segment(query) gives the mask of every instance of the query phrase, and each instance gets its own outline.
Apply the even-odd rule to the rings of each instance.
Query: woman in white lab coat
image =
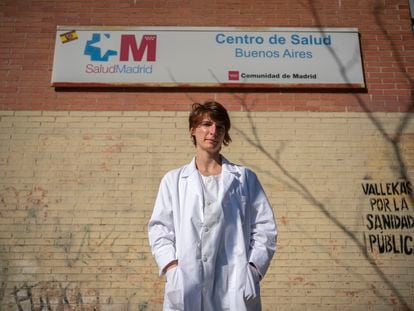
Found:
[[[276,248],[276,226],[271,206],[255,173],[245,167],[231,163],[220,154],[221,147],[230,143],[230,120],[226,109],[219,103],[213,101],[202,104],[194,104],[189,117],[189,128],[195,148],[195,156],[189,164],[169,172],[162,179],[151,219],[148,226],[150,244],[161,274],[167,276],[164,297],[164,310],[206,311],[230,310],[228,311],[261,310],[260,293],[260,281],[264,277]]]

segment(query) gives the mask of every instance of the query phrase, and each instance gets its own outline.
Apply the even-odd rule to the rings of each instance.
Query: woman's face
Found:
[[[203,117],[203,118],[200,124],[196,127],[191,129],[191,135],[195,136],[196,144],[196,148],[207,151],[211,153],[218,153],[220,150],[224,139],[225,133],[225,127],[221,124],[214,121],[207,115]]]

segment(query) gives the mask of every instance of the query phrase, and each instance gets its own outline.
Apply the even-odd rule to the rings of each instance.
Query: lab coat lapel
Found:
[[[183,183],[183,193],[181,193],[181,197],[185,198],[184,207],[187,212],[186,215],[189,216],[192,227],[193,232],[198,235],[200,234],[199,229],[202,224],[204,220],[203,210],[204,200],[203,190],[199,174],[195,164],[195,157],[184,169],[181,176]]]
[[[195,156],[193,159],[185,169],[183,172],[182,177],[186,179],[188,188],[194,193],[201,199],[203,199],[203,191],[198,171],[195,164]]]
[[[237,178],[240,174],[235,168],[226,158],[222,157],[222,179],[223,183],[221,197],[222,198],[224,197],[226,193],[228,193],[231,188],[233,183]]]

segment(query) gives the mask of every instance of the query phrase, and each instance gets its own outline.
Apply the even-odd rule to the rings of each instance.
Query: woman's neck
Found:
[[[196,156],[195,163],[196,161],[196,166],[198,170],[201,174],[205,176],[218,175],[221,173],[222,163],[221,159],[221,155],[219,154],[213,156],[207,153],[197,153]]]

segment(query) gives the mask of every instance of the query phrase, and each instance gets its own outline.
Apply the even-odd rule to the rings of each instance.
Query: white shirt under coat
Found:
[[[168,270],[164,298],[164,310],[212,311],[227,310],[232,311],[261,310],[260,297],[259,274],[264,277],[276,248],[276,225],[271,206],[255,173],[243,166],[235,165],[222,157],[222,169],[217,200],[208,206],[199,173],[195,164],[195,158],[187,165],[169,172],[162,179],[151,219],[148,226],[150,244],[161,274],[166,265],[174,260],[178,260],[178,267]],[[257,270],[249,265],[249,262],[254,264]]]

